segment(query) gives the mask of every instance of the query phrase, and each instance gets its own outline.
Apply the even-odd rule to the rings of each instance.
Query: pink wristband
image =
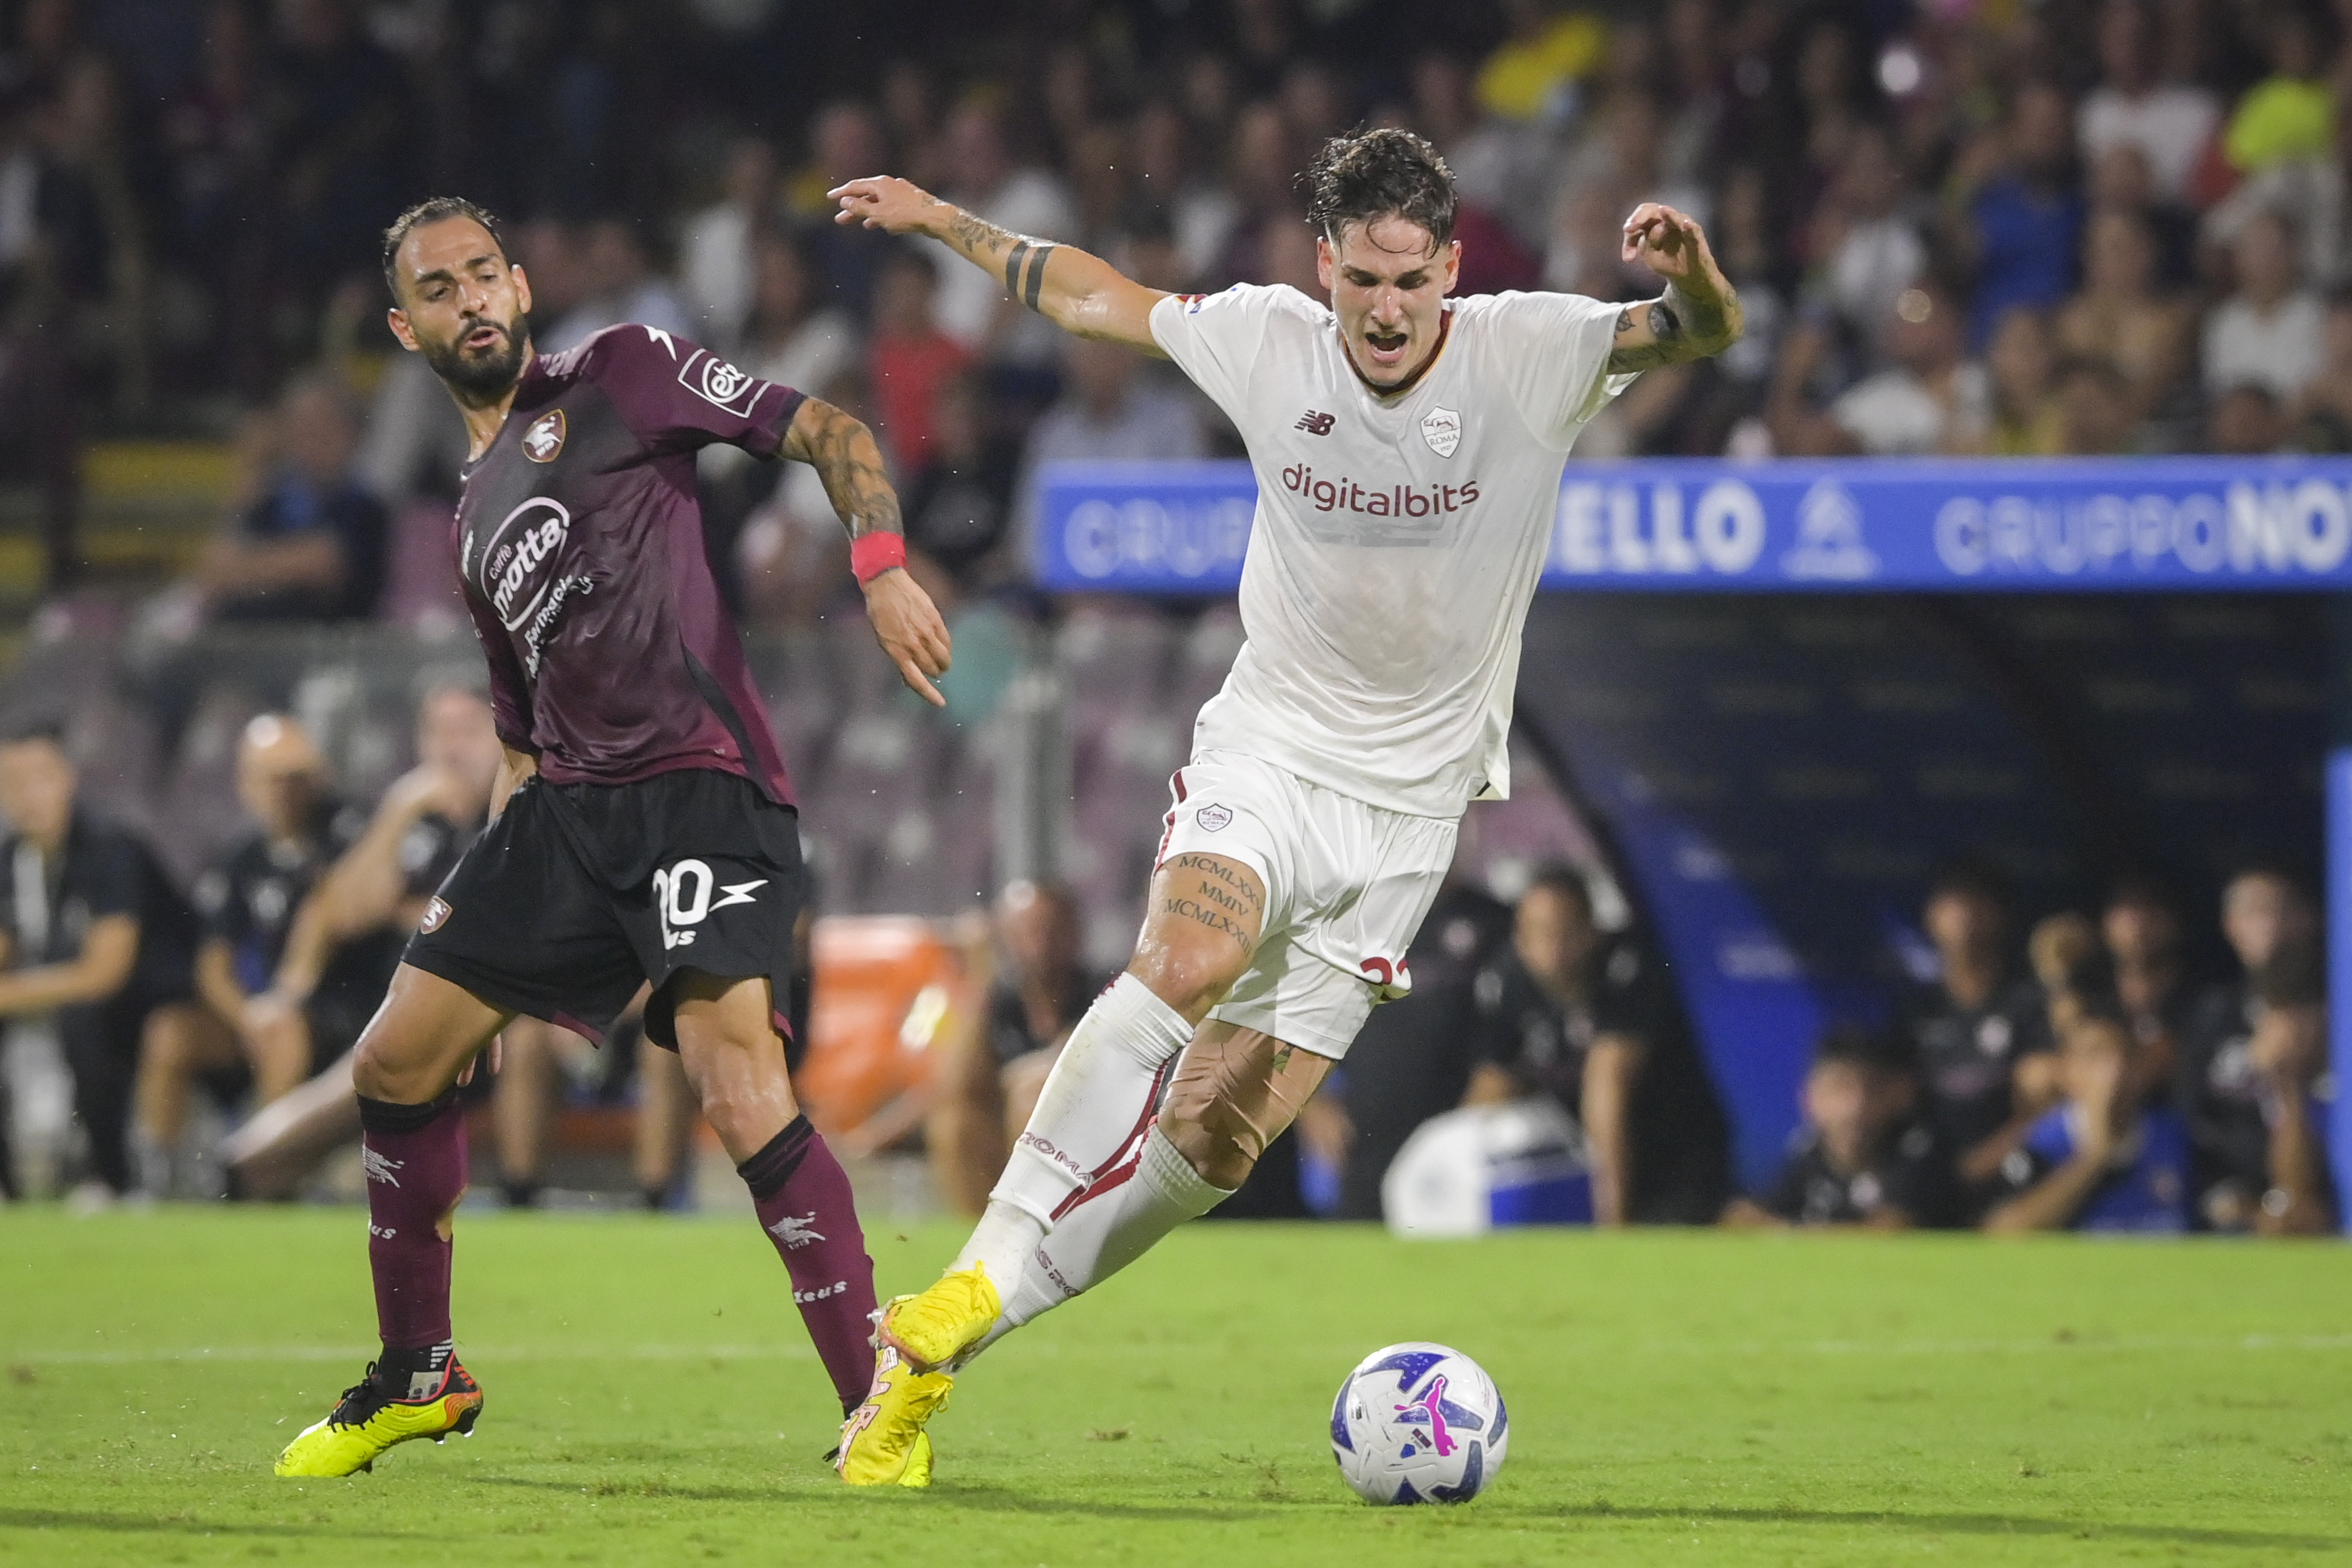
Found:
[[[867,583],[885,571],[904,566],[907,559],[903,537],[898,533],[877,531],[860,536],[852,544],[852,567],[854,575],[860,584]]]

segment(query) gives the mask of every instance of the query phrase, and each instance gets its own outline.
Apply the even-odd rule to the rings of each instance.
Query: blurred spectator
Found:
[[[2326,63],[2316,20],[2299,6],[2291,5],[2275,7],[2266,18],[2271,74],[2254,86],[2238,102],[2224,131],[2222,145],[2229,165],[2241,173],[2254,173],[2296,160],[2327,156],[2335,141],[2335,99],[2324,74]]]
[[[2194,281],[2200,218],[2179,202],[2164,200],[2156,194],[2146,153],[2137,145],[2126,142],[2108,147],[2090,167],[2086,192],[2090,213],[2113,210],[2137,214],[2146,222],[2155,252],[2154,280],[2158,290],[2180,289]]]
[[[245,453],[249,497],[234,522],[214,538],[197,564],[194,583],[215,619],[235,622],[364,619],[373,613],[383,589],[389,528],[384,507],[354,476],[355,420],[341,383],[317,371],[290,382],[271,414],[250,423]]]
[[[1990,454],[2000,456],[2037,456],[2056,455],[2063,446],[2063,416],[2053,381],[2054,369],[2048,321],[2039,311],[2018,306],[2003,316],[1993,335],[1985,361],[1991,398]]]
[[[2101,915],[2100,934],[2115,972],[2118,1003],[2151,1082],[2163,1085],[2168,1096],[2178,1071],[2182,1034],[2195,999],[2184,958],[2182,925],[2177,906],[2162,884],[2146,878],[2127,878],[2112,888]]]
[[[509,1208],[536,1207],[542,1197],[545,1159],[568,1082],[585,1082],[601,1099],[617,1094],[627,1072],[634,1069],[637,1092],[634,1131],[633,1170],[642,1207],[656,1213],[669,1207],[683,1166],[697,1108],[678,1053],[652,1045],[642,1033],[642,1009],[649,989],[644,987],[601,1048],[572,1030],[520,1015],[500,1033],[500,1063],[490,1092],[503,1197]]]
[[[205,1057],[214,1054],[210,1042],[190,1040],[222,1029],[193,994],[197,917],[142,839],[78,803],[79,776],[54,726],[36,724],[0,737],[0,809],[15,830],[0,846],[0,908],[9,912],[0,947],[0,1019],[53,1014],[59,1044],[73,1079],[73,1113],[87,1141],[88,1176],[72,1196],[79,1208],[100,1208],[136,1189],[129,1134],[136,1072],[143,1051]]]
[[[810,246],[796,235],[767,225],[754,237],[754,293],[740,340],[732,347],[742,369],[755,376],[817,396],[856,366],[860,353],[855,325],[843,310],[826,304]],[[812,480],[820,501],[814,517],[830,533],[839,528],[814,470],[805,465],[784,465],[782,476],[732,444],[711,444],[697,454],[697,468],[704,482],[704,531],[716,576],[731,609],[740,609],[747,599],[740,562],[742,533],[754,511],[783,486],[807,486]]]
[[[1023,537],[1033,539],[1039,524],[1038,471],[1045,464],[1060,461],[1127,460],[1182,460],[1207,455],[1197,403],[1189,396],[1147,375],[1139,357],[1121,345],[1100,340],[1073,340],[1065,353],[1065,392],[1033,428],[1026,448],[1019,511]]]
[[[2105,363],[2116,369],[2126,385],[2132,423],[2147,417],[2162,408],[2187,373],[2193,316],[2186,301],[2158,290],[2154,237],[2144,215],[2126,209],[2108,208],[2093,214],[2086,237],[2084,287],[2058,311],[2053,323],[2057,350],[2063,360]]]
[[[2279,399],[2266,387],[2249,382],[2229,386],[2210,404],[2204,449],[2219,455],[2261,455],[2277,452],[2287,435],[2288,426]]]
[[[1427,53],[1415,59],[1412,68],[1412,125],[1436,144],[1454,174],[1462,214],[1475,214],[1478,226],[1499,225],[1496,243],[1507,243],[1522,262],[1545,238],[1541,198],[1550,176],[1546,138],[1530,127],[1481,110],[1474,98],[1471,73],[1462,60],[1449,54]],[[1465,276],[1474,260],[1465,241]],[[1483,291],[1465,283],[1465,294]]]
[[[2335,453],[2352,452],[2352,288],[2341,288],[2328,300],[2323,332],[2323,360],[2319,372],[2305,387],[2291,411],[2297,445],[2306,451]]]
[[[238,742],[236,792],[253,828],[198,878],[194,897],[205,927],[195,961],[195,991],[219,1027],[151,1036],[142,1051],[138,1084],[138,1123],[146,1190],[160,1197],[173,1194],[189,1096],[199,1076],[249,1071],[257,1102],[265,1105],[294,1089],[320,1065],[282,1036],[253,1035],[246,1029],[247,1002],[270,986],[299,907],[328,864],[357,838],[364,820],[335,800],[328,789],[325,761],[309,733],[290,716],[265,713],[248,723]],[[353,988],[324,986],[313,1017],[313,1033],[336,1041],[330,1056],[348,1048],[381,998],[383,974],[371,968]]]
[[[347,966],[373,976],[354,988],[378,1001],[430,899],[485,821],[502,755],[487,699],[468,684],[437,684],[418,700],[415,765],[388,788],[363,831],[317,881],[298,908],[268,988],[246,1002],[243,1029],[264,1055],[315,1061],[329,1044],[313,1031],[324,1025],[341,1034],[345,1019],[313,1008],[331,983],[342,987]],[[248,1198],[287,1198],[325,1154],[360,1135],[348,1050],[303,1084],[264,1107],[232,1136],[225,1147],[232,1195]]]
[[[2067,456],[2114,455],[2132,452],[2136,422],[2134,388],[2123,371],[2105,359],[2075,360],[2062,365],[2059,377],[2060,452]]]
[[[1907,212],[1902,169],[1889,132],[1874,125],[1856,131],[1838,173],[1835,188],[1822,204],[1817,244],[1822,268],[1818,283],[1824,302],[1856,335],[1874,344],[1892,319],[1897,298],[1927,272],[1927,247]]]
[[[769,226],[757,234],[752,249],[752,290],[740,339],[729,339],[743,368],[754,375],[803,391],[824,387],[856,362],[858,344],[856,322],[847,312],[824,299],[822,275],[809,246],[797,235]]]
[[[969,371],[949,380],[939,390],[933,405],[934,434],[928,460],[907,487],[902,501],[907,545],[928,563],[944,571],[957,593],[968,593],[991,585],[1018,569],[1011,559],[1012,508],[1019,460],[1018,446],[992,432],[982,385]]]
[[[1967,215],[1976,277],[1969,346],[1981,350],[2003,315],[2015,306],[2055,307],[2073,288],[2084,207],[2074,180],[2073,114],[2063,90],[2049,82],[2030,82],[2018,90],[2000,137],[2002,167],[1976,191]]]
[[[721,199],[688,219],[680,240],[680,275],[685,297],[696,320],[696,338],[730,352],[740,339],[752,306],[756,282],[755,245],[773,206],[777,175],[773,150],[762,139],[744,137],[730,148]]]
[[[1071,1030],[1108,979],[1083,968],[1077,904],[1062,887],[1021,881],[1007,885],[995,903],[992,922],[996,964],[982,1013],[950,1035],[936,1071],[926,1139],[935,1185],[952,1209],[979,1214]]]
[[[1016,162],[1008,142],[1003,112],[995,101],[971,97],[955,108],[943,131],[947,178],[941,195],[988,222],[1020,235],[1067,241],[1076,238],[1077,216],[1066,183],[1047,168]],[[1014,329],[1016,321],[1043,322],[1019,315],[994,276],[967,264],[938,241],[919,242],[940,265],[936,313],[939,328],[968,350],[981,351],[1008,333],[1025,339],[1034,333]]]
[[[790,184],[790,211],[795,219],[813,225],[812,240],[828,291],[827,304],[858,323],[869,319],[874,287],[884,258],[898,244],[882,231],[833,222],[837,209],[824,193],[855,178],[894,171],[920,182],[923,176],[911,165],[894,165],[879,122],[871,108],[861,102],[844,99],[821,110],[812,130],[812,162]]]
[[[2257,867],[2240,873],[2225,886],[2221,906],[2222,932],[2241,967],[2240,978],[2214,986],[2200,998],[2183,1029],[2176,1102],[2191,1140],[2195,1218],[2200,1227],[2222,1231],[2311,1232],[2331,1228],[2333,1205],[2318,1149],[2318,1081],[2326,1067],[2324,1001],[2316,944],[2317,920],[2307,895],[2294,878],[2274,868]]]
[[[1595,925],[1591,894],[1580,873],[1563,866],[1540,873],[1517,907],[1511,949],[1483,968],[1475,985],[1475,1065],[1463,1103],[1492,1103],[1531,1094],[1549,1094],[1582,1124],[1590,1145],[1595,1223],[1712,1224],[1727,1197],[1727,1127],[1661,963],[1630,936],[1602,933]]]
[[[1990,436],[1992,391],[1984,366],[1964,359],[1964,322],[1953,295],[1939,287],[1906,288],[1896,299],[1882,336],[1888,367],[1843,392],[1827,413],[1840,437],[1827,444],[1874,455],[1906,455],[1982,450]]]
[[[1240,215],[1240,204],[1196,154],[1192,131],[1179,105],[1157,98],[1139,110],[1134,129],[1138,201],[1162,214],[1170,226],[1181,265],[1181,286],[1189,288],[1209,277],[1224,253]]]
[[[1481,65],[1475,88],[1480,108],[1508,121],[1558,123],[1567,120],[1576,108],[1578,83],[1597,72],[1607,48],[1607,24],[1589,11],[1553,6],[1543,0],[1507,0],[1502,8],[1509,34]]]
[[[1854,1226],[1885,1229],[1952,1224],[1958,1212],[1949,1157],[1917,1111],[1918,1086],[1911,1061],[1862,1030],[1841,1026],[1827,1032],[1817,1047],[1802,1089],[1803,1124],[1783,1166],[1771,1183],[1754,1196],[1735,1198],[1724,1212],[1723,1222],[1733,1227]]]
[[[1895,1042],[1915,1055],[1921,1073],[1926,1119],[1958,1162],[1969,1218],[1981,1212],[2000,1166],[2049,1107],[2054,1093],[2047,1054],[2051,1048],[2041,997],[2032,982],[2016,974],[2011,956],[2011,904],[2006,885],[1990,873],[1973,865],[1959,863],[1937,877],[1925,903],[1921,923],[1939,961],[1937,979],[1917,987],[1899,1004],[1892,1027]]]
[[[1511,937],[1512,912],[1461,878],[1449,876],[1405,955],[1414,985],[1407,997],[1374,1009],[1340,1067],[1328,1079],[1322,1094],[1342,1111],[1351,1135],[1339,1166],[1340,1189],[1336,1218],[1377,1220],[1382,1218],[1381,1180],[1409,1136],[1430,1116],[1461,1102],[1472,1069],[1471,1042],[1475,977]]]
[[[2244,383],[2261,387],[2282,403],[2296,397],[2321,370],[2324,335],[2323,308],[2318,298],[2302,286],[2299,257],[2290,217],[2273,211],[2247,224],[2232,250],[2237,289],[2206,319],[2203,332],[2203,379],[2209,392],[2217,394]]]
[[[941,389],[965,368],[972,357],[961,344],[940,329],[933,309],[939,279],[939,266],[928,250],[898,249],[887,258],[877,282],[868,357],[877,427],[903,480],[929,461],[936,435],[936,406]],[[977,270],[959,263],[961,272]]]
[[[541,352],[556,353],[579,345],[598,331],[620,323],[635,323],[688,339],[696,337],[693,319],[667,279],[656,273],[645,239],[634,219],[609,214],[590,222],[578,238],[581,300],[548,328],[543,337],[533,334]]]
[[[2211,92],[2193,83],[2160,81],[2155,7],[2151,0],[2107,0],[2099,12],[2096,42],[2101,80],[2083,100],[2078,133],[2086,161],[2096,163],[2116,146],[2133,147],[2142,152],[2156,199],[2172,204],[2187,200],[2194,173],[2221,126],[2221,108]]]
[[[284,0],[271,8],[275,25],[262,96],[277,239],[270,259],[286,269],[303,299],[316,302],[342,271],[367,265],[387,215],[399,211],[405,187],[400,168],[412,104],[399,63],[368,37],[351,0]]]
[[[2141,1091],[2145,1065],[2116,998],[2113,969],[2088,922],[2069,915],[2060,970],[2048,988],[2048,1024],[2057,1042],[2054,1079],[2061,1099],[2003,1159],[1997,1173],[2000,1197],[1983,1220],[1989,1232],[2056,1230],[2179,1232],[2189,1225],[2189,1142],[2179,1117],[2167,1106],[2148,1106]]]

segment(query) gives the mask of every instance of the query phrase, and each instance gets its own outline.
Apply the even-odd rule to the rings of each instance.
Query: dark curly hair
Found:
[[[427,199],[403,212],[383,235],[382,263],[384,278],[396,303],[399,296],[395,261],[400,246],[415,227],[454,217],[469,218],[481,225],[498,245],[502,256],[507,248],[500,221],[484,207],[464,197],[445,196]]]
[[[1391,215],[1423,227],[1440,250],[1454,237],[1457,204],[1451,170],[1432,142],[1407,130],[1378,127],[1328,140],[1303,176],[1308,193],[1307,219],[1335,241],[1348,225]]]

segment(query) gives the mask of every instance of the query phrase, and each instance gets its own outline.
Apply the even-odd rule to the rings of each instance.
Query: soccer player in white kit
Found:
[[[1517,292],[1449,299],[1460,266],[1451,173],[1433,147],[1409,131],[1381,128],[1328,142],[1307,174],[1325,304],[1287,287],[1237,286],[1217,296],[1173,296],[1140,286],[1076,248],[1010,235],[897,178],[859,179],[835,191],[839,221],[932,236],[1004,280],[1009,294],[1069,330],[1170,358],[1230,416],[1247,446],[1260,493],[1239,596],[1246,642],[1222,692],[1200,710],[1191,760],[1177,773],[1135,960],[1076,1025],[972,1237],[940,1281],[878,1313],[877,1379],[845,1426],[836,1465],[852,1484],[894,1483],[961,1364],[996,1338],[1085,1290],[1230,1195],[1347,1050],[1373,1004],[1409,991],[1405,953],[1447,870],[1466,802],[1508,793],[1507,737],[1524,619],[1546,558],[1565,461],[1581,426],[1642,369],[1718,353],[1740,335],[1740,308],[1695,221],[1648,203],[1626,221],[1622,251],[1666,281],[1658,300],[1626,307],[1571,295]]]

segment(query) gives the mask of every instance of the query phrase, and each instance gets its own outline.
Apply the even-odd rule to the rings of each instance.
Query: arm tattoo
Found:
[[[1052,244],[1021,238],[1014,243],[1004,265],[1004,278],[1008,295],[1021,301],[1033,310],[1039,310],[1041,291],[1047,260],[1055,247]]]
[[[829,498],[853,539],[873,532],[902,532],[899,505],[874,437],[863,423],[837,408],[813,398],[806,401],[793,421],[781,449],[783,455],[807,462],[817,470]]]
[[[1727,295],[1721,299],[1701,300],[1669,284],[1661,297],[1646,306],[1646,320],[1652,339],[1648,343],[1615,347],[1609,357],[1608,368],[1611,373],[1631,373],[1719,353],[1738,337],[1736,298]],[[1615,330],[1621,337],[1633,327],[1633,313],[1629,308],[1620,312]]]

